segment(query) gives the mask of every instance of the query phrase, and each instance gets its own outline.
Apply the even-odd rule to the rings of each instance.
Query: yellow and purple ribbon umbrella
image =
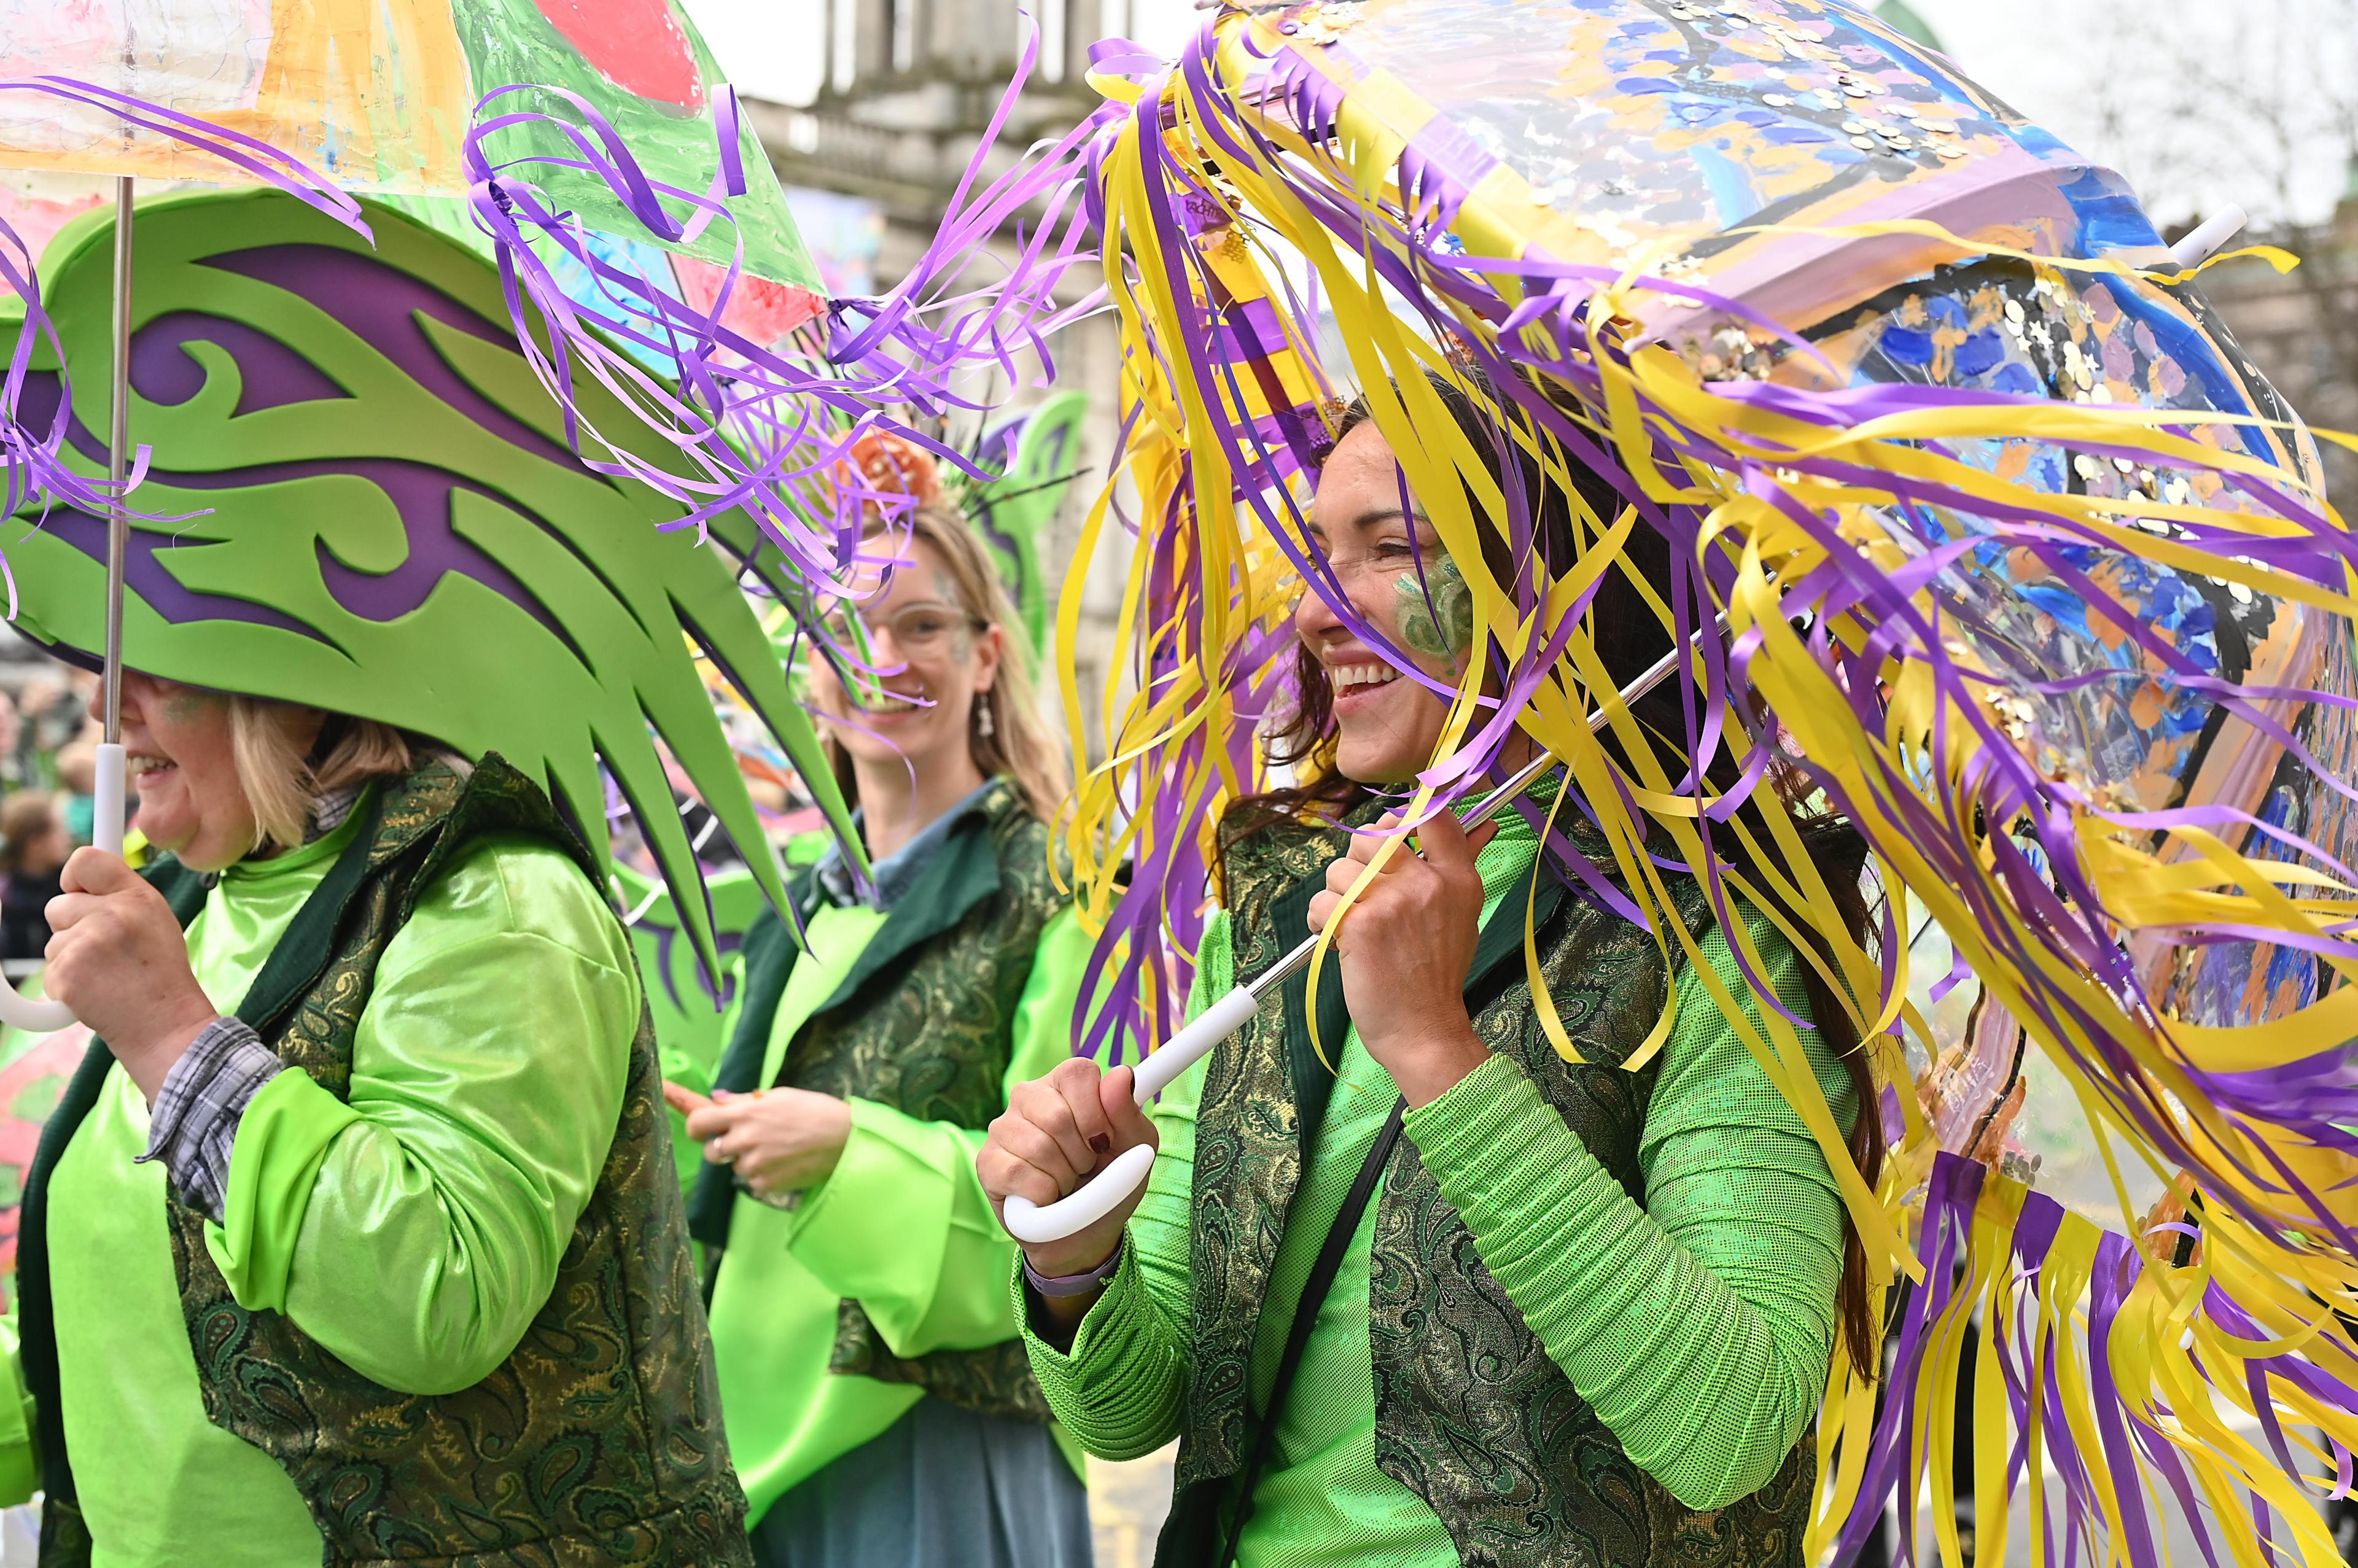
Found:
[[[1910,1530],[1920,1485],[1949,1520],[1949,1401],[1967,1336],[1979,1339],[1979,1553],[2004,1553],[2002,1498],[2029,1476],[2047,1550],[2158,1563],[2155,1498],[2170,1495],[2211,1562],[2335,1561],[2312,1502],[2350,1479],[2358,1433],[2358,1359],[2344,1319],[2358,1276],[2358,1081],[2343,1048],[2358,1033],[2358,696],[2353,538],[2321,491],[2311,438],[2235,345],[2126,185],[1859,8],[1826,0],[1339,0],[1219,10],[1175,61],[1102,44],[1093,80],[1124,114],[1093,149],[1093,188],[1126,341],[1122,461],[1139,493],[1129,636],[1143,678],[1108,702],[1109,762],[1084,782],[1070,839],[1117,1002],[1089,1019],[1085,1045],[1162,1039],[1198,930],[1208,828],[1222,801],[1260,782],[1255,723],[1290,700],[1286,613],[1314,590],[1374,647],[1393,639],[1359,619],[1307,541],[1303,510],[1344,397],[1364,394],[1472,594],[1476,648],[1411,818],[1474,792],[1518,730],[1565,761],[1591,853],[1546,822],[1555,862],[1578,891],[1651,929],[1669,958],[1696,957],[1663,892],[1665,869],[1699,874],[1740,949],[1724,845],[1737,799],[1786,761],[1866,837],[1890,911],[1877,943],[1823,932],[1835,979],[1877,1053],[1894,1158],[1878,1190],[1860,1181],[1773,995],[1753,1049],[1823,1141],[1868,1247],[1913,1280],[1884,1407],[1838,1357],[1819,1440],[1826,1493],[1812,1549],[1854,1552],[1894,1494]],[[1632,528],[1661,535],[1675,566],[1664,628],[1703,641],[1681,738],[1698,763],[1685,780],[1626,770],[1588,734],[1592,708],[1629,734],[1584,614]],[[2105,1152],[2190,1196],[2107,1230],[1986,1163],[2028,1054],[2082,1105]],[[1527,560],[1531,502],[1487,479],[1424,377],[1495,386],[1494,426],[1552,470],[1612,475],[1622,510],[1577,517],[1591,552],[1563,577],[1491,575],[1484,538]],[[1982,1000],[1968,1039],[1939,1038],[1909,1000],[1903,892],[1938,921]],[[1714,751],[1742,764],[1733,795],[1699,784]],[[1919,1101],[1903,1042],[1943,1062]],[[1801,871],[1788,905],[1830,907]],[[1109,487],[1083,549],[1116,515]]]

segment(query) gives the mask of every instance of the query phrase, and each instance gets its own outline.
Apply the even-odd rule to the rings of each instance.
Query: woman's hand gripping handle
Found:
[[[1115,1068],[1099,1078],[1093,1061],[1068,1061],[1035,1085],[1023,1085],[990,1130],[990,1142],[983,1146],[983,1186],[1000,1205],[1000,1223],[1019,1241],[1037,1273],[1052,1276],[1093,1269],[1112,1252],[1155,1164],[1155,1132],[1142,1107],[1260,1011],[1260,997],[1239,985],[1174,1036],[1139,1068]],[[1000,1126],[1014,1118],[1026,1090],[1045,1087],[1065,1076],[1092,1081],[1110,1130],[1117,1108],[1133,1137],[1114,1140],[1096,1159],[1052,1183],[1043,1167],[1029,1167],[1022,1186],[995,1186],[988,1160],[1000,1143]]]
[[[112,742],[97,746],[92,847],[109,856],[121,857],[126,821],[126,774],[124,749]],[[76,1022],[76,1015],[62,1000],[27,998],[12,985],[0,980],[0,1023],[34,1034],[52,1033]]]
[[[1094,1063],[1079,1059],[1062,1064],[1048,1077],[1017,1087],[1007,1113],[993,1123],[977,1168],[1008,1232],[1022,1245],[1035,1272],[1051,1278],[1086,1271],[1110,1255],[1146,1184],[1156,1146],[1155,1133],[1142,1108],[1257,1011],[1256,996],[1241,986],[1217,1002],[1134,1070],[1125,1067],[1101,1075]]]

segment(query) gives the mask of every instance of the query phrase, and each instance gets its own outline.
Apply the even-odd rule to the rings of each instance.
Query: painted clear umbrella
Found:
[[[113,854],[123,849],[126,795],[120,711],[122,622],[135,433],[130,428],[130,347],[135,312],[133,208],[137,184],[273,182],[333,210],[351,207],[339,191],[381,193],[488,247],[465,217],[486,168],[532,164],[545,193],[584,214],[579,248],[696,306],[721,305],[718,319],[764,347],[780,341],[826,308],[817,275],[757,139],[739,123],[709,51],[671,0],[621,0],[597,13],[514,0],[441,0],[341,8],[243,0],[230,6],[75,9],[35,4],[8,6],[0,69],[0,165],[22,181],[5,202],[25,264],[11,282],[28,299],[40,247],[69,219],[111,200],[114,210],[114,340],[109,399],[105,650],[93,842]],[[733,135],[742,190],[726,199],[729,220],[665,244],[592,169],[563,167],[579,160],[560,126],[522,115],[484,131],[478,105],[515,83],[584,109],[626,140],[639,173],[666,187],[710,189]],[[66,1008],[0,987],[0,1022],[39,1033],[71,1022]],[[587,308],[601,302],[601,287],[577,261],[565,281]],[[65,482],[63,498],[89,505],[103,493]],[[50,446],[30,476],[31,486],[56,489],[59,470],[38,471]]]

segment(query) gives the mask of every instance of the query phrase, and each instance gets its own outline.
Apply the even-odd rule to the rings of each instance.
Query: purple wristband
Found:
[[[1042,1297],[1049,1299],[1068,1299],[1094,1293],[1102,1290],[1118,1271],[1126,1247],[1126,1237],[1102,1262],[1086,1272],[1060,1277],[1044,1277],[1033,1268],[1027,1256],[1022,1260],[1022,1271],[1028,1285]]]

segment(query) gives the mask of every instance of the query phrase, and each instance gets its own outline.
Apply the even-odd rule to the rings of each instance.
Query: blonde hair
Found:
[[[344,730],[316,765],[308,759],[319,731],[308,722],[319,710],[291,703],[239,694],[227,695],[233,757],[258,832],[254,853],[267,854],[301,846],[310,835],[316,804],[321,795],[384,777],[406,774],[412,767],[411,746],[400,730],[375,721],[328,714],[326,724],[343,723]]]
[[[929,546],[943,563],[961,610],[1001,631],[1006,642],[992,686],[981,695],[967,724],[970,759],[986,778],[1005,776],[1012,783],[1030,813],[1044,822],[1051,821],[1071,785],[1062,750],[1040,715],[1021,622],[982,541],[958,512],[946,505],[924,505],[893,528],[894,535]],[[848,804],[856,803],[857,790],[849,755],[825,730],[821,739]],[[988,711],[990,733],[985,734],[979,716]]]

